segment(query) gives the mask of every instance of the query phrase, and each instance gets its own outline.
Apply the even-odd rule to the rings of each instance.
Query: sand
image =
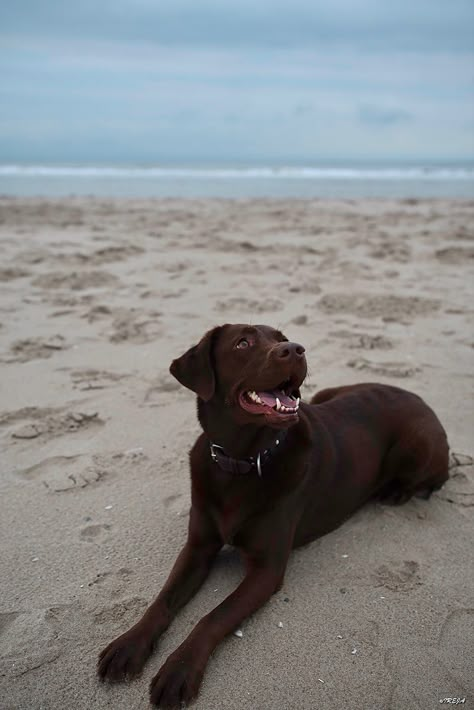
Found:
[[[0,707],[7,710],[94,709],[130,710],[148,707],[148,681],[198,620],[236,586],[242,571],[234,551],[225,550],[204,587],[168,630],[140,680],[105,688],[95,678],[96,656],[103,646],[135,621],[162,585],[186,536],[189,497],[188,450],[199,431],[193,396],[168,375],[169,364],[212,326],[224,322],[264,322],[280,328],[307,348],[310,373],[303,388],[305,399],[322,387],[371,379],[418,391],[436,411],[448,431],[452,452],[451,481],[429,501],[414,500],[399,508],[371,503],[335,532],[292,554],[283,588],[267,605],[242,625],[243,638],[228,637],[211,658],[196,708],[240,710],[429,710],[445,697],[466,697],[467,708],[474,700],[472,657],[474,632],[473,571],[473,310],[474,202],[455,201],[241,201],[68,199],[0,199],[0,342],[1,378],[0,433],[2,453],[0,479]]]

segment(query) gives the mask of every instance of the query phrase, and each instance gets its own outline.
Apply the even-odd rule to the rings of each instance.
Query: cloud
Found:
[[[358,108],[358,117],[361,122],[373,126],[385,127],[413,121],[414,117],[413,113],[403,109],[397,108],[390,108],[374,105],[365,105]]]
[[[173,3],[153,0],[108,0],[102,3],[18,0],[1,5],[0,32],[2,76],[0,87],[0,160],[204,160],[313,160],[337,158],[474,157],[473,50],[469,50],[465,31],[473,4],[458,0],[446,4],[433,0],[400,0],[395,5],[373,0],[323,2],[293,1],[234,2],[177,0]]]
[[[428,50],[448,49],[454,52],[473,49],[474,4],[469,0],[399,0],[395,3],[372,0],[261,0],[257,3],[252,0],[172,0],[157,2],[153,0],[110,0],[98,3],[94,0],[82,0],[76,3],[66,3],[62,0],[16,0],[1,4],[0,19],[3,35],[8,33],[48,37],[87,37],[103,40],[147,41],[167,46],[262,47],[298,48],[337,45],[349,46],[367,51],[377,49]]]

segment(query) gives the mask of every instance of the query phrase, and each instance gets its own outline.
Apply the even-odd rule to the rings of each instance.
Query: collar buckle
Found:
[[[212,458],[214,462],[218,462],[218,459],[216,449],[220,449],[223,453],[224,451],[223,447],[213,443],[210,443],[210,448],[211,458]]]
[[[209,441],[210,453],[212,459],[222,470],[236,474],[249,474],[252,470],[256,470],[259,477],[262,478],[263,474],[262,468],[265,463],[275,454],[277,449],[286,436],[286,432],[280,432],[278,437],[273,445],[263,451],[258,452],[255,456],[249,457],[245,459],[235,459],[227,455],[223,447]]]

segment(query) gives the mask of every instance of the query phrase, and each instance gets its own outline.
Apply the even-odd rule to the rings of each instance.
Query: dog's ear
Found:
[[[180,357],[176,359],[171,363],[170,372],[181,384],[193,391],[202,399],[206,401],[211,399],[215,391],[215,377],[212,359],[212,346],[220,327],[216,327],[205,334],[198,344],[192,347]]]

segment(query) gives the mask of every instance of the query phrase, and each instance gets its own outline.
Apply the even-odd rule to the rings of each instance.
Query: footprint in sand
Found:
[[[2,636],[13,623],[20,614],[19,612],[6,612],[4,613],[0,613],[0,636]]]
[[[0,269],[0,282],[7,282],[21,278],[29,277],[31,273],[24,269],[16,267],[7,267]]]
[[[81,454],[69,456],[59,456],[49,457],[30,467],[16,470],[15,474],[28,480],[38,480],[50,493],[64,493],[84,489],[89,486],[101,483],[106,478],[124,473],[129,473],[131,467],[142,466],[148,459],[140,448],[128,451],[105,455],[91,454]]]
[[[10,354],[0,359],[4,362],[26,362],[36,359],[43,359],[51,357],[55,352],[67,349],[69,346],[63,336],[58,334],[47,338],[38,337],[19,340],[13,342],[10,348]]]
[[[343,312],[352,314],[362,318],[371,318],[378,317],[402,322],[406,319],[431,314],[439,309],[440,304],[438,300],[416,297],[381,294],[376,295],[361,293],[356,294],[340,293],[327,294],[320,299],[319,306],[324,312],[330,315]]]
[[[182,289],[159,291],[161,292],[144,292],[140,294],[140,298],[146,298],[150,296],[157,298],[166,299],[170,299],[179,298],[187,293],[188,289],[184,288],[180,288]]]
[[[6,616],[6,625],[2,630],[2,643],[0,661],[0,676],[7,675],[12,678],[23,676],[29,672],[40,668],[44,665],[54,662],[61,655],[61,641],[56,629],[49,619],[49,609],[35,609],[30,612],[15,612]]]
[[[47,440],[68,434],[82,432],[103,426],[104,421],[100,419],[97,412],[65,411],[60,409],[48,408],[27,407],[15,411],[0,413],[0,427],[7,427],[18,422],[22,422],[21,426],[15,428],[10,432],[13,438],[19,440],[27,440],[42,437],[43,440]]]
[[[460,225],[456,231],[449,236],[457,240],[468,241],[474,241],[474,232],[469,230],[466,226]]]
[[[412,258],[412,251],[409,246],[398,241],[389,241],[384,239],[381,243],[372,248],[369,254],[372,258],[379,259],[385,259],[401,263],[407,263]]]
[[[288,284],[288,290],[291,292],[303,292],[312,295],[318,295],[323,290],[317,282],[316,278],[309,278],[305,281],[299,282],[298,285],[292,284]],[[284,286],[284,284],[281,285]]]
[[[126,260],[127,259],[141,254],[145,251],[137,246],[129,244],[118,246],[107,246],[96,250],[90,253],[83,253],[77,252],[69,254],[61,254],[55,257],[56,261],[69,266],[79,266],[83,265],[90,266],[98,266],[103,264]]]
[[[472,673],[472,668],[464,675],[463,670],[466,666],[465,637],[462,633],[455,646],[447,657],[443,658],[443,654],[436,648],[428,644],[424,638],[420,642],[413,638],[413,632],[410,632],[400,647],[380,649],[380,656],[383,660],[387,677],[391,679],[388,705],[383,706],[387,708],[434,708],[439,705],[441,699],[454,696],[464,697],[469,695],[469,678]],[[460,666],[452,659],[462,658],[462,662]],[[420,636],[427,635],[422,630]]]
[[[16,258],[18,263],[25,264],[33,265],[41,263],[46,260],[51,261],[53,255],[47,250],[43,248],[33,248],[18,252],[17,251]]]
[[[455,672],[458,678],[462,679],[466,679],[472,678],[472,660],[462,647],[464,639],[474,639],[474,608],[455,608],[447,616],[441,627],[440,633],[437,641],[438,652],[445,660],[448,668],[455,663]]]
[[[469,261],[474,259],[474,247],[448,247],[443,249],[436,251],[436,256],[442,263],[457,265],[465,265],[469,263]]]
[[[292,324],[300,326],[307,325],[308,321],[308,316],[304,314],[295,317],[290,321],[291,323]]]
[[[181,394],[186,390],[170,375],[164,375],[159,379],[146,390],[143,402],[148,406],[161,406],[168,403],[170,398],[165,395],[174,394],[176,393]]]
[[[462,508],[469,508],[474,507],[474,458],[469,455],[453,452],[451,452],[449,469],[450,477],[442,489],[435,493],[436,497]]]
[[[422,370],[418,367],[399,362],[376,362],[370,361],[364,358],[358,358],[347,362],[348,366],[359,371],[367,371],[373,374],[380,375],[387,377],[404,378],[411,377]]]
[[[419,565],[416,561],[410,560],[405,560],[401,562],[396,562],[391,565],[382,565],[377,568],[373,576],[376,586],[383,586],[393,591],[408,591],[422,584],[423,583],[419,574]]]
[[[351,349],[374,350],[387,350],[393,348],[393,341],[382,335],[373,335],[365,333],[358,333],[350,331],[341,330],[329,332],[330,335],[344,340],[344,347]]]
[[[466,653],[466,640],[474,637],[474,608],[462,607],[449,610],[441,625],[438,638],[435,644],[427,644],[425,639],[416,639],[413,633],[408,636],[402,648],[387,648],[383,655],[383,662],[393,682],[390,707],[426,707],[426,697],[433,697],[433,707],[443,698],[455,696],[460,697],[467,696],[472,686],[472,654]]]
[[[189,272],[189,270],[194,265],[190,262],[180,261],[173,261],[173,262],[157,265],[160,270],[168,273],[175,277],[182,275]]]
[[[216,310],[223,312],[233,311],[244,312],[251,314],[256,313],[274,312],[282,309],[283,305],[282,301],[275,299],[269,299],[253,300],[244,298],[234,297],[219,301],[216,304]]]
[[[101,304],[92,307],[85,313],[81,317],[85,319],[90,323],[94,323],[101,320],[106,319],[111,317],[113,313],[113,309],[108,306]]]
[[[83,391],[104,389],[111,386],[115,383],[130,376],[129,374],[121,373],[115,373],[103,370],[99,370],[90,368],[73,370],[70,375],[74,388]]]
[[[38,479],[50,491],[56,493],[62,493],[85,488],[102,480],[110,472],[105,468],[100,466],[96,460],[96,456],[85,455],[47,457],[39,463],[24,469],[16,470],[16,474],[25,479]]]
[[[116,285],[120,282],[117,277],[109,273],[101,271],[85,271],[83,272],[74,272],[67,274],[60,272],[53,272],[39,276],[32,281],[32,285],[45,289],[55,289],[82,290],[92,288],[102,288],[108,286]]]
[[[126,343],[145,344],[157,339],[162,333],[162,327],[158,320],[161,314],[157,312],[150,314],[141,313],[137,312],[133,309],[129,310],[119,309],[112,322],[112,330],[108,332],[110,342],[115,343]]]
[[[69,308],[80,307],[91,304],[95,300],[95,295],[92,294],[72,295],[67,292],[51,292],[41,296],[42,302],[47,302],[56,307],[64,307]]]
[[[187,496],[178,493],[167,496],[162,500],[162,504],[167,511],[172,512],[179,515],[184,515],[188,513],[189,507],[189,500]]]
[[[88,310],[82,317],[87,319],[91,323],[98,321],[112,318],[111,327],[105,332],[110,342],[115,343],[129,342],[140,344],[151,342],[159,337],[162,333],[162,327],[160,322],[161,312],[155,311],[144,311],[140,309],[113,308],[103,305],[97,305]]]
[[[121,568],[116,572],[112,573],[107,571],[97,573],[93,579],[88,582],[87,586],[90,587],[110,582],[115,586],[116,586],[117,579],[120,587],[122,581],[128,581],[129,579],[134,573],[133,571],[127,568]]]
[[[227,253],[231,252],[244,253],[252,253],[261,251],[266,247],[259,246],[247,240],[240,241],[236,241],[233,239],[225,239],[219,236],[215,236],[210,239],[205,239],[198,241],[193,241],[190,245],[191,248],[200,249],[208,249],[217,252],[223,252]]]
[[[90,257],[91,262],[95,264],[99,264],[125,260],[131,257],[134,257],[144,253],[144,249],[130,243],[119,245],[114,245],[106,246],[95,251]]]
[[[85,527],[81,530],[79,535],[80,539],[86,542],[95,543],[100,543],[109,536],[108,534],[112,527],[110,524],[95,524],[93,525],[89,525]]]
[[[110,606],[107,606],[97,611],[93,615],[94,624],[106,624],[108,629],[113,623],[124,625],[123,622],[128,620],[133,621],[139,618],[146,608],[148,604],[145,599],[138,597],[133,597],[128,599],[122,600]]]

